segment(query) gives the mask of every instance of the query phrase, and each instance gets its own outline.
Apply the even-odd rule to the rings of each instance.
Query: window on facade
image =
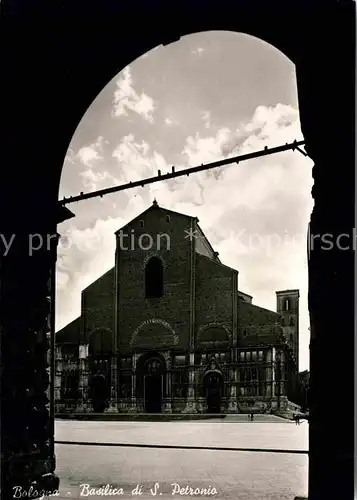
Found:
[[[259,351],[258,356],[259,360],[262,361],[263,359],[263,351]]]
[[[289,320],[290,326],[294,326],[294,318],[290,318],[290,322]]]
[[[221,363],[225,363],[226,361],[226,353],[222,352],[224,353],[220,353],[219,360]]]
[[[258,352],[254,351],[252,353],[252,361],[256,361],[257,357],[257,353]]]
[[[259,368],[258,372],[259,380],[259,385],[260,395],[263,396],[265,395],[265,384],[266,376],[264,368]]]
[[[186,356],[184,355],[175,355],[173,359],[173,365],[176,366],[185,366],[186,364]]]
[[[187,394],[188,380],[188,371],[185,369],[176,369],[176,370],[172,372],[172,386],[174,397],[183,398],[185,398]]]
[[[166,215],[166,221],[169,222],[170,222],[171,218],[170,220],[170,215]]]
[[[144,221],[142,220],[140,220],[140,227],[144,227]]]
[[[249,362],[250,362],[251,357],[251,353],[249,351],[247,352],[246,353],[246,361]]]
[[[244,352],[240,352],[240,358],[241,362],[244,362],[245,358],[245,353]]]
[[[132,361],[131,357],[126,357],[128,358],[121,358],[120,363],[122,369],[131,369],[132,367]]]
[[[79,374],[78,370],[74,369],[70,369],[68,370],[64,370],[63,373],[61,383],[62,381],[62,398],[67,399],[77,399],[79,391]]]
[[[290,301],[289,299],[285,299],[284,307],[285,311],[289,311],[290,309]]]
[[[164,289],[163,276],[163,264],[161,260],[157,257],[152,257],[148,262],[145,269],[145,294],[146,298],[158,298],[163,296]]]
[[[120,374],[120,387],[121,397],[125,399],[131,398],[132,394],[132,376],[131,372],[124,372]]]

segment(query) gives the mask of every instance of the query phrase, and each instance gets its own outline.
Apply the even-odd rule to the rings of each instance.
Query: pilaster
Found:
[[[108,410],[108,412],[113,412],[115,413],[119,411],[118,408],[118,375],[117,371],[118,367],[118,358],[115,356],[113,356],[110,361],[111,365],[110,364],[111,376],[111,387],[110,402]]]
[[[172,370],[171,372],[172,365],[171,354],[169,350],[165,352],[161,353],[165,360],[165,365],[166,369],[164,374],[165,380],[164,382],[165,392],[163,396],[163,406],[162,411],[165,413],[172,413],[172,384],[171,386],[172,378]]]
[[[276,396],[276,369],[275,371],[276,365],[276,348],[274,347],[272,347],[271,356],[271,394],[272,398],[275,398]]]
[[[271,348],[267,350],[266,355],[266,373],[265,392],[266,398],[270,399],[273,395],[272,390],[272,350]]]
[[[88,399],[89,374],[88,357],[88,344],[83,344],[79,346],[79,384],[80,402],[77,408],[77,411],[86,412],[91,409],[91,405]]]
[[[238,413],[237,391],[237,369],[236,367],[231,370],[231,376],[230,393],[228,405],[228,412],[231,413]]]
[[[197,407],[195,397],[195,378],[194,363],[195,357],[194,352],[190,352],[189,355],[189,381],[187,397],[185,411],[184,409],[184,413],[197,413]]]
[[[140,355],[136,353],[134,353],[132,357],[132,386],[131,403],[131,407],[129,408],[129,412],[131,413],[135,413],[138,411],[137,404],[136,396],[137,392],[136,387],[136,380],[137,372],[136,374],[137,362],[138,360]]]

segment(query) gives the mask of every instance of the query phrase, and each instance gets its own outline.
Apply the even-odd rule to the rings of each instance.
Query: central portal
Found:
[[[216,373],[211,373],[206,378],[207,387],[206,385],[207,411],[209,413],[220,413],[221,409],[221,380],[220,376]]]
[[[206,394],[207,408],[207,413],[217,414],[221,412],[221,398],[223,390],[223,378],[221,370],[218,369],[215,359],[212,359],[209,368],[204,375],[203,380],[204,389]]]
[[[144,366],[144,393],[145,413],[161,413],[162,409],[163,387],[163,366],[161,360],[157,357],[152,357],[147,360]]]

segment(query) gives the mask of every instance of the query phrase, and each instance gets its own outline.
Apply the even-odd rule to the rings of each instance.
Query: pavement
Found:
[[[57,468],[56,472],[60,478],[59,500],[78,499],[84,497],[115,499],[119,498],[126,499],[139,497],[143,500],[156,496],[163,500],[170,498],[214,498],[218,500],[228,499],[293,500],[296,496],[307,497],[308,458],[305,454],[204,450],[192,450],[125,447],[126,444],[158,445],[263,449],[308,450],[308,425],[305,421],[298,426],[291,422],[283,420],[273,420],[267,416],[250,423],[239,416],[230,416],[224,420],[160,422],[114,422],[56,421],[56,440],[99,443],[117,443],[124,446],[105,446],[62,444],[56,444]]]

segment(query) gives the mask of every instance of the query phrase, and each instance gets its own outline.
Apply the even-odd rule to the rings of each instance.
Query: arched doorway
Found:
[[[145,413],[161,413],[165,387],[165,362],[163,358],[159,353],[153,352],[145,353],[139,358],[136,369],[136,395],[137,399],[142,401],[142,406]]]
[[[144,404],[145,412],[150,413],[161,413],[163,393],[163,387],[164,379],[163,374],[164,368],[160,358],[155,356],[150,358],[145,362],[144,369]]]
[[[205,394],[207,405],[207,413],[217,414],[221,412],[221,401],[223,393],[223,376],[222,372],[218,368],[215,360],[212,358],[209,369],[205,373],[203,377],[203,382]]]

